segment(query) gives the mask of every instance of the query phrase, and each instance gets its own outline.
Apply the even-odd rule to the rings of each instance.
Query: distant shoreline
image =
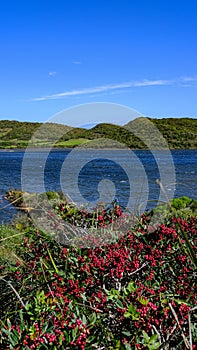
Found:
[[[39,150],[55,148],[62,149],[72,149],[76,147],[99,149],[114,149],[120,149],[125,146],[129,149],[135,150],[139,149],[142,150],[147,149],[147,144],[156,149],[163,146],[171,150],[197,149],[197,118],[164,118],[158,119],[143,117],[139,117],[129,122],[125,125],[121,126],[109,123],[102,123],[98,124],[91,129],[87,129],[68,126],[60,124],[46,123],[43,128],[38,129],[43,123],[21,122],[5,120],[0,120],[0,148],[4,151],[22,151],[30,146],[34,149]]]
[[[152,149],[146,148],[100,148],[89,148],[75,147],[71,148],[65,147],[66,148],[60,147],[40,147],[30,148],[26,147],[28,148],[18,148],[0,149],[0,153],[11,152],[9,153],[18,152],[26,152],[24,151],[33,152],[38,152],[57,151],[55,152],[71,151],[75,149],[83,151],[91,150],[98,151],[103,151],[105,150],[110,151],[189,151],[187,150],[193,151],[197,150],[197,148],[168,148],[162,149],[156,148]]]

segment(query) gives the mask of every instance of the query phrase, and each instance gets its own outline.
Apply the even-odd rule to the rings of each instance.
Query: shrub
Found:
[[[2,309],[1,313],[0,348],[5,349],[102,349],[155,349],[169,347],[169,349],[187,349],[189,341],[189,331],[192,331],[193,345],[193,350],[197,341],[196,329],[194,323],[195,311],[192,315],[192,322],[193,326],[189,328],[188,317],[190,310],[196,306],[196,268],[191,262],[186,243],[179,233],[177,227],[177,221],[186,234],[196,255],[197,229],[197,219],[190,217],[187,221],[181,218],[170,217],[154,231],[150,225],[150,217],[143,214],[135,228],[130,227],[127,234],[112,243],[92,248],[66,247],[61,246],[47,235],[34,229],[29,229],[26,233],[22,243],[17,247],[16,252],[18,259],[10,263],[10,267],[1,256],[0,275],[1,301]]]

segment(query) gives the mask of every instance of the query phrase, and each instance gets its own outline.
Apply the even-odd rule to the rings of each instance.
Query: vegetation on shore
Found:
[[[82,145],[86,145],[88,144],[93,147],[117,147],[111,142],[106,141],[108,140],[114,141],[133,149],[145,149],[148,147],[143,143],[142,139],[135,136],[131,130],[134,124],[139,126],[142,134],[147,131],[148,126],[147,124],[147,120],[153,123],[158,129],[166,141],[170,149],[197,149],[197,119],[189,118],[167,118],[157,119],[140,117],[130,122],[123,127],[107,123],[99,124],[89,130],[81,128],[74,128],[70,126],[50,123],[45,123],[43,128],[41,123],[22,122],[5,120],[0,120],[0,149],[9,149],[26,148],[31,140],[32,147],[67,147],[71,148]],[[92,140],[96,140],[96,143],[88,143]],[[155,140],[156,148],[157,146],[157,140]],[[150,137],[152,133],[150,129]]]
[[[48,209],[47,217],[51,227],[51,232],[42,231],[33,224],[30,217],[26,216],[12,223],[12,227],[0,227],[0,272],[1,306],[0,349],[49,349],[53,350],[64,349],[83,350],[87,349],[112,350],[153,349],[176,350],[197,349],[197,291],[196,280],[197,258],[197,215],[196,202],[186,197],[175,199],[165,207],[165,221],[153,227],[152,220],[153,215],[161,215],[162,208],[157,208],[156,212],[146,213],[134,220],[124,212],[115,202],[107,212],[102,206],[90,214],[85,208],[77,208],[60,194],[49,192],[39,203],[44,203],[46,198],[51,201],[54,210]],[[65,235],[68,223],[78,235],[78,228],[82,228],[83,239],[74,241],[70,235],[65,243],[52,238],[51,233],[61,233],[60,220],[65,222]],[[10,200],[23,206],[20,192],[8,193]],[[34,197],[30,204],[35,205],[37,201]],[[106,239],[104,245],[102,239],[103,232]]]

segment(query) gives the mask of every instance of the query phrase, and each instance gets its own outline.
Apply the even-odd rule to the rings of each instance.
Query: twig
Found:
[[[42,258],[40,258],[40,261],[43,274],[44,278],[45,281],[51,295],[53,298],[53,294],[51,289],[47,281],[47,280],[44,270],[43,266],[44,264]]]
[[[128,276],[130,276],[136,273],[142,269],[146,266],[148,265],[148,263],[144,263],[141,267],[130,273],[128,273]]]
[[[20,296],[16,290],[8,280],[7,282],[4,278],[0,278],[0,280],[1,280],[8,284],[12,290],[13,290],[20,302],[25,309],[25,305],[22,300]]]
[[[41,257],[40,261],[43,274],[45,282],[47,286],[52,297],[53,299],[54,297],[53,292],[50,287],[50,286],[47,281],[46,275],[44,270],[43,265],[46,267]],[[60,309],[61,307],[61,306],[57,301],[57,305],[59,306]]]
[[[169,350],[169,348],[170,338],[176,329],[177,328],[177,324],[175,322],[175,324],[170,332],[168,332],[167,336],[166,334],[166,338],[165,340],[163,335],[162,340],[160,347],[158,348],[161,349]],[[161,329],[161,324],[160,326],[160,331]],[[165,345],[165,349],[164,347]]]
[[[162,344],[161,337],[161,336],[159,332],[155,326],[153,324],[152,327],[158,336],[158,338],[160,345]],[[154,332],[153,333],[154,335]]]
[[[23,195],[19,197],[13,201],[0,208],[0,210],[2,210],[12,205],[23,198],[24,196]],[[6,197],[4,198],[7,200],[8,200]]]
[[[187,349],[191,349],[190,346],[189,342],[188,341],[183,332],[182,328],[178,319],[178,317],[174,309],[175,308],[173,308],[171,303],[169,303],[169,306],[176,321],[181,332],[182,337],[184,341],[185,345]]]
[[[24,232],[20,233],[18,233],[11,236],[0,239],[0,242],[4,241],[8,239],[13,239],[11,238],[16,237],[20,235],[24,235]]]
[[[89,308],[95,311],[97,311],[103,313],[103,311],[99,309],[92,307],[92,306],[80,303],[77,302],[76,304],[82,306]]]
[[[169,209],[173,209],[172,208],[170,201],[166,192],[162,183],[158,178],[156,181],[156,182],[159,186],[166,199],[167,203],[169,207]]]
[[[166,340],[168,341],[170,337],[174,332],[177,327],[177,324],[175,324],[172,329],[167,335]]]
[[[193,348],[192,341],[192,337],[191,322],[191,312],[192,312],[197,309],[197,306],[189,310],[188,315],[189,332],[190,347],[190,350],[194,349]]]

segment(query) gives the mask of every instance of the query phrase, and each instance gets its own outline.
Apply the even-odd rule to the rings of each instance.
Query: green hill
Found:
[[[74,147],[78,146],[85,147],[116,147],[126,146],[132,149],[143,149],[151,147],[144,140],[149,140],[152,147],[160,148],[162,144],[162,135],[170,149],[197,149],[197,119],[189,118],[167,118],[157,119],[141,117],[127,123],[124,127],[108,123],[102,123],[95,126],[92,129],[76,128],[69,126],[52,123],[40,123],[24,122],[4,120],[0,120],[0,149],[15,148],[25,148],[29,145],[32,147]]]
[[[197,119],[187,118],[164,118],[162,119],[150,119],[156,126],[162,134],[168,143],[170,148],[174,149],[193,148],[197,148]]]
[[[24,122],[4,120],[0,120],[0,149],[9,148],[24,148],[29,145],[33,147],[45,147],[53,145],[61,136],[69,131],[72,127],[62,125],[53,123],[46,123],[44,124],[40,123]]]

